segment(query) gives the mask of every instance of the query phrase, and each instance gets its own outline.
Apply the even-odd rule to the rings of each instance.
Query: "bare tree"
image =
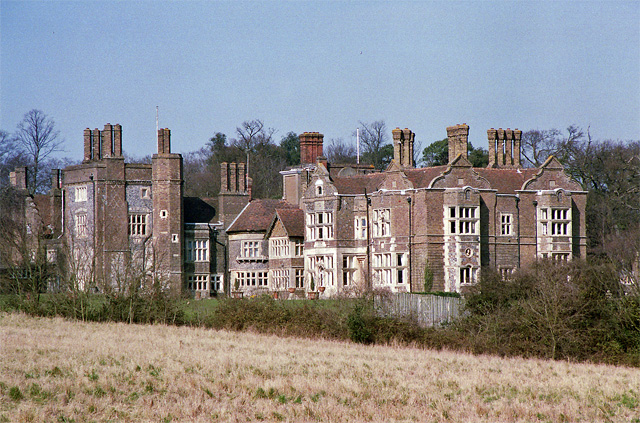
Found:
[[[522,136],[521,147],[522,155],[531,166],[538,167],[543,164],[546,159],[551,155],[554,154],[559,144],[560,132],[556,129],[551,129],[549,130],[532,130],[525,132]]]
[[[389,158],[389,152],[393,153],[393,147],[389,148],[386,146],[390,146],[386,125],[382,119],[371,123],[359,122],[360,137],[360,141],[363,147],[363,160],[372,164],[377,169],[382,170]]]
[[[219,162],[212,163],[215,158],[210,149],[206,147],[202,147],[201,149],[184,154],[184,160],[183,169],[185,184],[185,195],[190,196],[211,197],[217,194],[220,189],[220,179]]]
[[[258,119],[248,121],[244,121],[241,126],[236,128],[236,133],[239,137],[234,140],[233,144],[245,152],[247,160],[247,175],[249,175],[249,158],[250,152],[254,151],[258,146],[263,145],[270,144],[272,140],[273,135],[276,131],[272,128],[265,128],[264,122]]]
[[[348,144],[341,138],[336,139],[331,139],[324,150],[324,154],[326,155],[328,162],[338,164],[353,164],[357,161],[355,145]]]
[[[585,134],[580,128],[574,125],[570,125],[567,129],[567,136],[563,137],[562,132],[556,129],[544,130],[531,130],[526,132],[522,135],[521,148],[522,154],[528,163],[535,167],[541,166],[550,155],[554,155],[562,162],[567,162],[571,160],[573,152],[583,143]]]
[[[28,190],[31,195],[35,194],[43,185],[45,181],[41,171],[41,165],[52,153],[60,151],[64,140],[59,138],[59,131],[55,131],[55,122],[40,110],[34,109],[25,114],[22,121],[18,124],[17,131],[15,135],[17,147],[26,154],[32,168],[30,182]]]
[[[26,164],[26,159],[22,153],[16,148],[15,138],[6,131],[0,130],[0,187],[8,185],[8,178],[9,172],[13,170],[17,166]]]

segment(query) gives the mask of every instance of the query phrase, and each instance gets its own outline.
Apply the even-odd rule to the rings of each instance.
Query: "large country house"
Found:
[[[195,198],[183,196],[182,157],[170,151],[170,130],[158,130],[158,151],[150,164],[126,164],[122,155],[122,128],[106,124],[104,130],[85,130],[83,164],[55,171],[49,196],[23,199],[32,226],[34,214],[49,231],[48,254],[68,280],[71,273],[83,289],[123,289],[122,283],[160,281],[168,288],[200,298],[236,290],[245,293],[274,292],[302,296],[309,291],[320,291],[322,296],[347,295],[378,287],[398,293],[429,290],[462,292],[479,280],[481,269],[494,269],[507,277],[511,272],[538,259],[565,261],[586,255],[585,211],[586,193],[553,156],[539,168],[523,168],[520,157],[520,130],[488,129],[489,165],[485,168],[473,168],[467,157],[469,127],[464,124],[447,128],[449,159],[448,165],[416,169],[413,164],[413,131],[393,129],[394,159],[384,172],[374,172],[370,166],[329,164],[323,156],[323,134],[307,132],[300,135],[301,165],[283,170],[283,199],[251,199],[251,183],[243,163],[223,163],[221,171],[222,186],[217,198]],[[26,193],[26,172],[23,167],[11,175],[13,187]]]

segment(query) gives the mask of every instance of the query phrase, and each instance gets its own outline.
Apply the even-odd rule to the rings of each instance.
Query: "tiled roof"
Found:
[[[431,167],[411,169],[407,169],[404,171],[407,176],[407,178],[411,181],[415,188],[424,188],[429,186],[432,180],[439,176],[446,170],[448,166],[434,166],[436,167]]]
[[[376,191],[378,187],[385,177],[385,173],[373,173],[365,175],[359,175],[347,177],[337,177],[333,179],[333,183],[339,194],[362,194],[365,192],[370,193]]]
[[[473,168],[480,176],[486,178],[489,182],[492,189],[496,189],[498,193],[513,194],[520,189],[525,182],[532,177],[540,170],[535,168],[531,169],[504,169],[482,168]],[[385,178],[385,173],[374,173],[366,175],[359,175],[347,177],[338,177],[334,178],[333,182],[340,194],[363,194],[365,190],[369,193],[376,191],[378,187]],[[449,166],[436,166],[427,168],[405,169],[404,171],[408,178],[412,183],[415,188],[425,188],[429,186],[432,180],[442,174]]]
[[[517,190],[521,189],[522,185],[541,170],[537,168],[521,169],[504,169],[482,168],[474,168],[474,170],[481,176],[488,180],[492,189],[496,189],[498,193],[505,194],[515,194]]]
[[[289,237],[304,237],[304,211],[298,208],[288,209],[282,209],[278,208],[276,212],[280,220],[283,224],[286,230]]]
[[[216,210],[215,205],[217,205],[217,198],[183,197],[184,223],[209,223],[213,222],[216,215]]]
[[[297,207],[283,200],[265,199],[255,199],[248,204],[238,216],[227,230],[228,233],[237,232],[263,232],[267,230],[277,209],[295,209]]]

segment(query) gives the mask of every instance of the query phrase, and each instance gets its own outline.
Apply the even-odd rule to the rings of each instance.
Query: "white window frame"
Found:
[[[550,217],[551,217],[551,221],[550,236],[569,236],[571,229],[571,214],[569,208],[551,208]]]
[[[261,250],[262,248],[261,241],[253,240],[246,240],[241,242],[241,249],[240,253],[242,258],[257,258],[261,257]]]
[[[269,279],[267,271],[234,271],[233,274],[233,286],[235,286],[235,281],[238,280],[240,287],[269,287]]]
[[[284,237],[280,237],[276,238],[269,238],[270,252],[270,257],[277,258],[286,258],[290,257],[290,242],[288,238]]]
[[[373,237],[379,238],[382,237],[391,237],[390,228],[390,211],[389,207],[384,209],[373,209],[372,227]]]
[[[210,287],[211,291],[214,291],[219,292],[223,291],[223,275],[219,274],[213,274],[211,275],[210,276]]]
[[[395,283],[399,285],[404,285],[408,280],[408,253],[396,253],[396,275]]]
[[[195,261],[201,262],[205,261],[209,261],[209,240],[195,240]]]
[[[304,269],[299,268],[295,268],[295,288],[304,288]]]
[[[448,234],[471,235],[479,235],[479,206],[447,206],[446,210],[447,216],[447,222],[446,229]]]
[[[87,213],[85,212],[75,214],[75,232],[76,236],[80,238],[84,238],[88,236],[87,225]]]
[[[334,239],[333,212],[329,211],[322,212],[307,213],[307,238],[312,241],[319,240],[330,240]]]
[[[393,284],[393,272],[394,268],[393,263],[393,253],[374,253],[373,256],[373,272],[374,280],[377,280],[380,285],[389,285]]]
[[[477,277],[478,269],[470,266],[460,267],[460,285],[473,285],[477,283]]]
[[[315,279],[315,284],[316,288],[323,286],[325,287],[334,285],[333,273],[334,265],[334,259],[333,255],[318,255],[309,257],[309,268]]]
[[[354,235],[355,239],[367,239],[367,218],[364,216],[356,216],[354,219]]]
[[[187,286],[190,291],[210,291],[209,280],[209,275],[205,274],[196,274],[192,275],[187,275]]]
[[[513,229],[512,231],[513,221],[513,215],[510,213],[501,213],[500,216],[500,232],[502,236],[509,236],[513,235]]]
[[[185,243],[185,260],[188,262],[209,262],[209,239],[187,239]]]
[[[289,283],[290,279],[289,270],[287,269],[274,269],[270,271],[270,278],[269,285],[275,289],[285,289],[289,287]]]
[[[82,186],[77,186],[74,193],[75,195],[75,202],[86,202],[88,197],[87,194],[88,190],[86,185]]]
[[[349,254],[349,255],[344,254],[343,257],[343,286],[349,286],[353,284],[355,275],[357,268],[358,256]]]

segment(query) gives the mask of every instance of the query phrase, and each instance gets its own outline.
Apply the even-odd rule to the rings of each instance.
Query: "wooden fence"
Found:
[[[435,326],[455,319],[461,315],[464,301],[462,298],[402,293],[380,296],[375,296],[375,307],[378,313],[383,316],[404,317],[415,318],[423,326]]]

